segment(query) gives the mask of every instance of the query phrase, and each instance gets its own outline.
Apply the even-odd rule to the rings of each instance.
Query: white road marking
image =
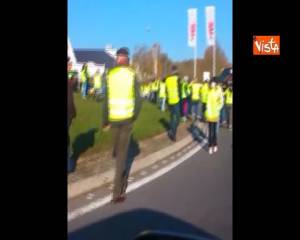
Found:
[[[200,150],[206,143],[206,141],[204,141],[199,145],[197,146],[187,153],[179,158],[179,159],[160,169],[154,173],[136,182],[129,185],[127,189],[127,193],[129,193],[151,181],[165,174],[179,165],[188,159]],[[68,222],[69,222],[96,209],[101,207],[105,205],[110,202],[111,198],[111,195],[98,199],[80,208],[76,209],[69,213],[68,214]]]

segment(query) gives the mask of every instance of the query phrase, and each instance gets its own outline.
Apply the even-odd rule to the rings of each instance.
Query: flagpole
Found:
[[[216,13],[214,11],[214,39],[213,54],[213,75],[215,78],[216,74],[216,16],[215,18]]]
[[[216,75],[216,43],[214,43],[213,48],[213,57],[212,55],[213,59],[213,77],[217,76]]]
[[[194,51],[194,78],[196,78],[197,72],[197,44],[195,44]]]

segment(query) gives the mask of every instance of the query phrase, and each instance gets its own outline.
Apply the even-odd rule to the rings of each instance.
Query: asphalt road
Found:
[[[209,155],[205,149],[202,149],[175,168],[152,181],[128,194],[128,199],[123,203],[115,205],[108,204],[69,222],[68,227],[69,239],[92,240],[96,239],[113,240],[117,239],[130,240],[139,233],[145,230],[165,230],[202,236],[211,237],[211,239],[221,239],[228,240],[232,239],[232,132],[225,129],[221,129],[219,135],[219,151],[213,155]]]

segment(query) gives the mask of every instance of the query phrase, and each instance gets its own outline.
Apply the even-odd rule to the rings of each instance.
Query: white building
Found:
[[[115,66],[116,52],[117,50],[113,48],[112,47],[111,45],[107,45],[104,49],[73,49],[70,41],[68,38],[68,56],[71,60],[73,64],[73,68],[79,72],[80,72],[82,67],[84,63],[88,63],[88,69],[91,75],[92,75],[97,71],[95,70],[99,70],[102,75],[107,69],[108,69],[114,66]]]

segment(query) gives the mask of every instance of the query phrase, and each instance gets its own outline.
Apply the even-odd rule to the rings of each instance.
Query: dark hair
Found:
[[[127,55],[128,57],[129,53],[129,49],[127,47],[123,47],[119,49],[118,49],[116,54],[119,55]]]

